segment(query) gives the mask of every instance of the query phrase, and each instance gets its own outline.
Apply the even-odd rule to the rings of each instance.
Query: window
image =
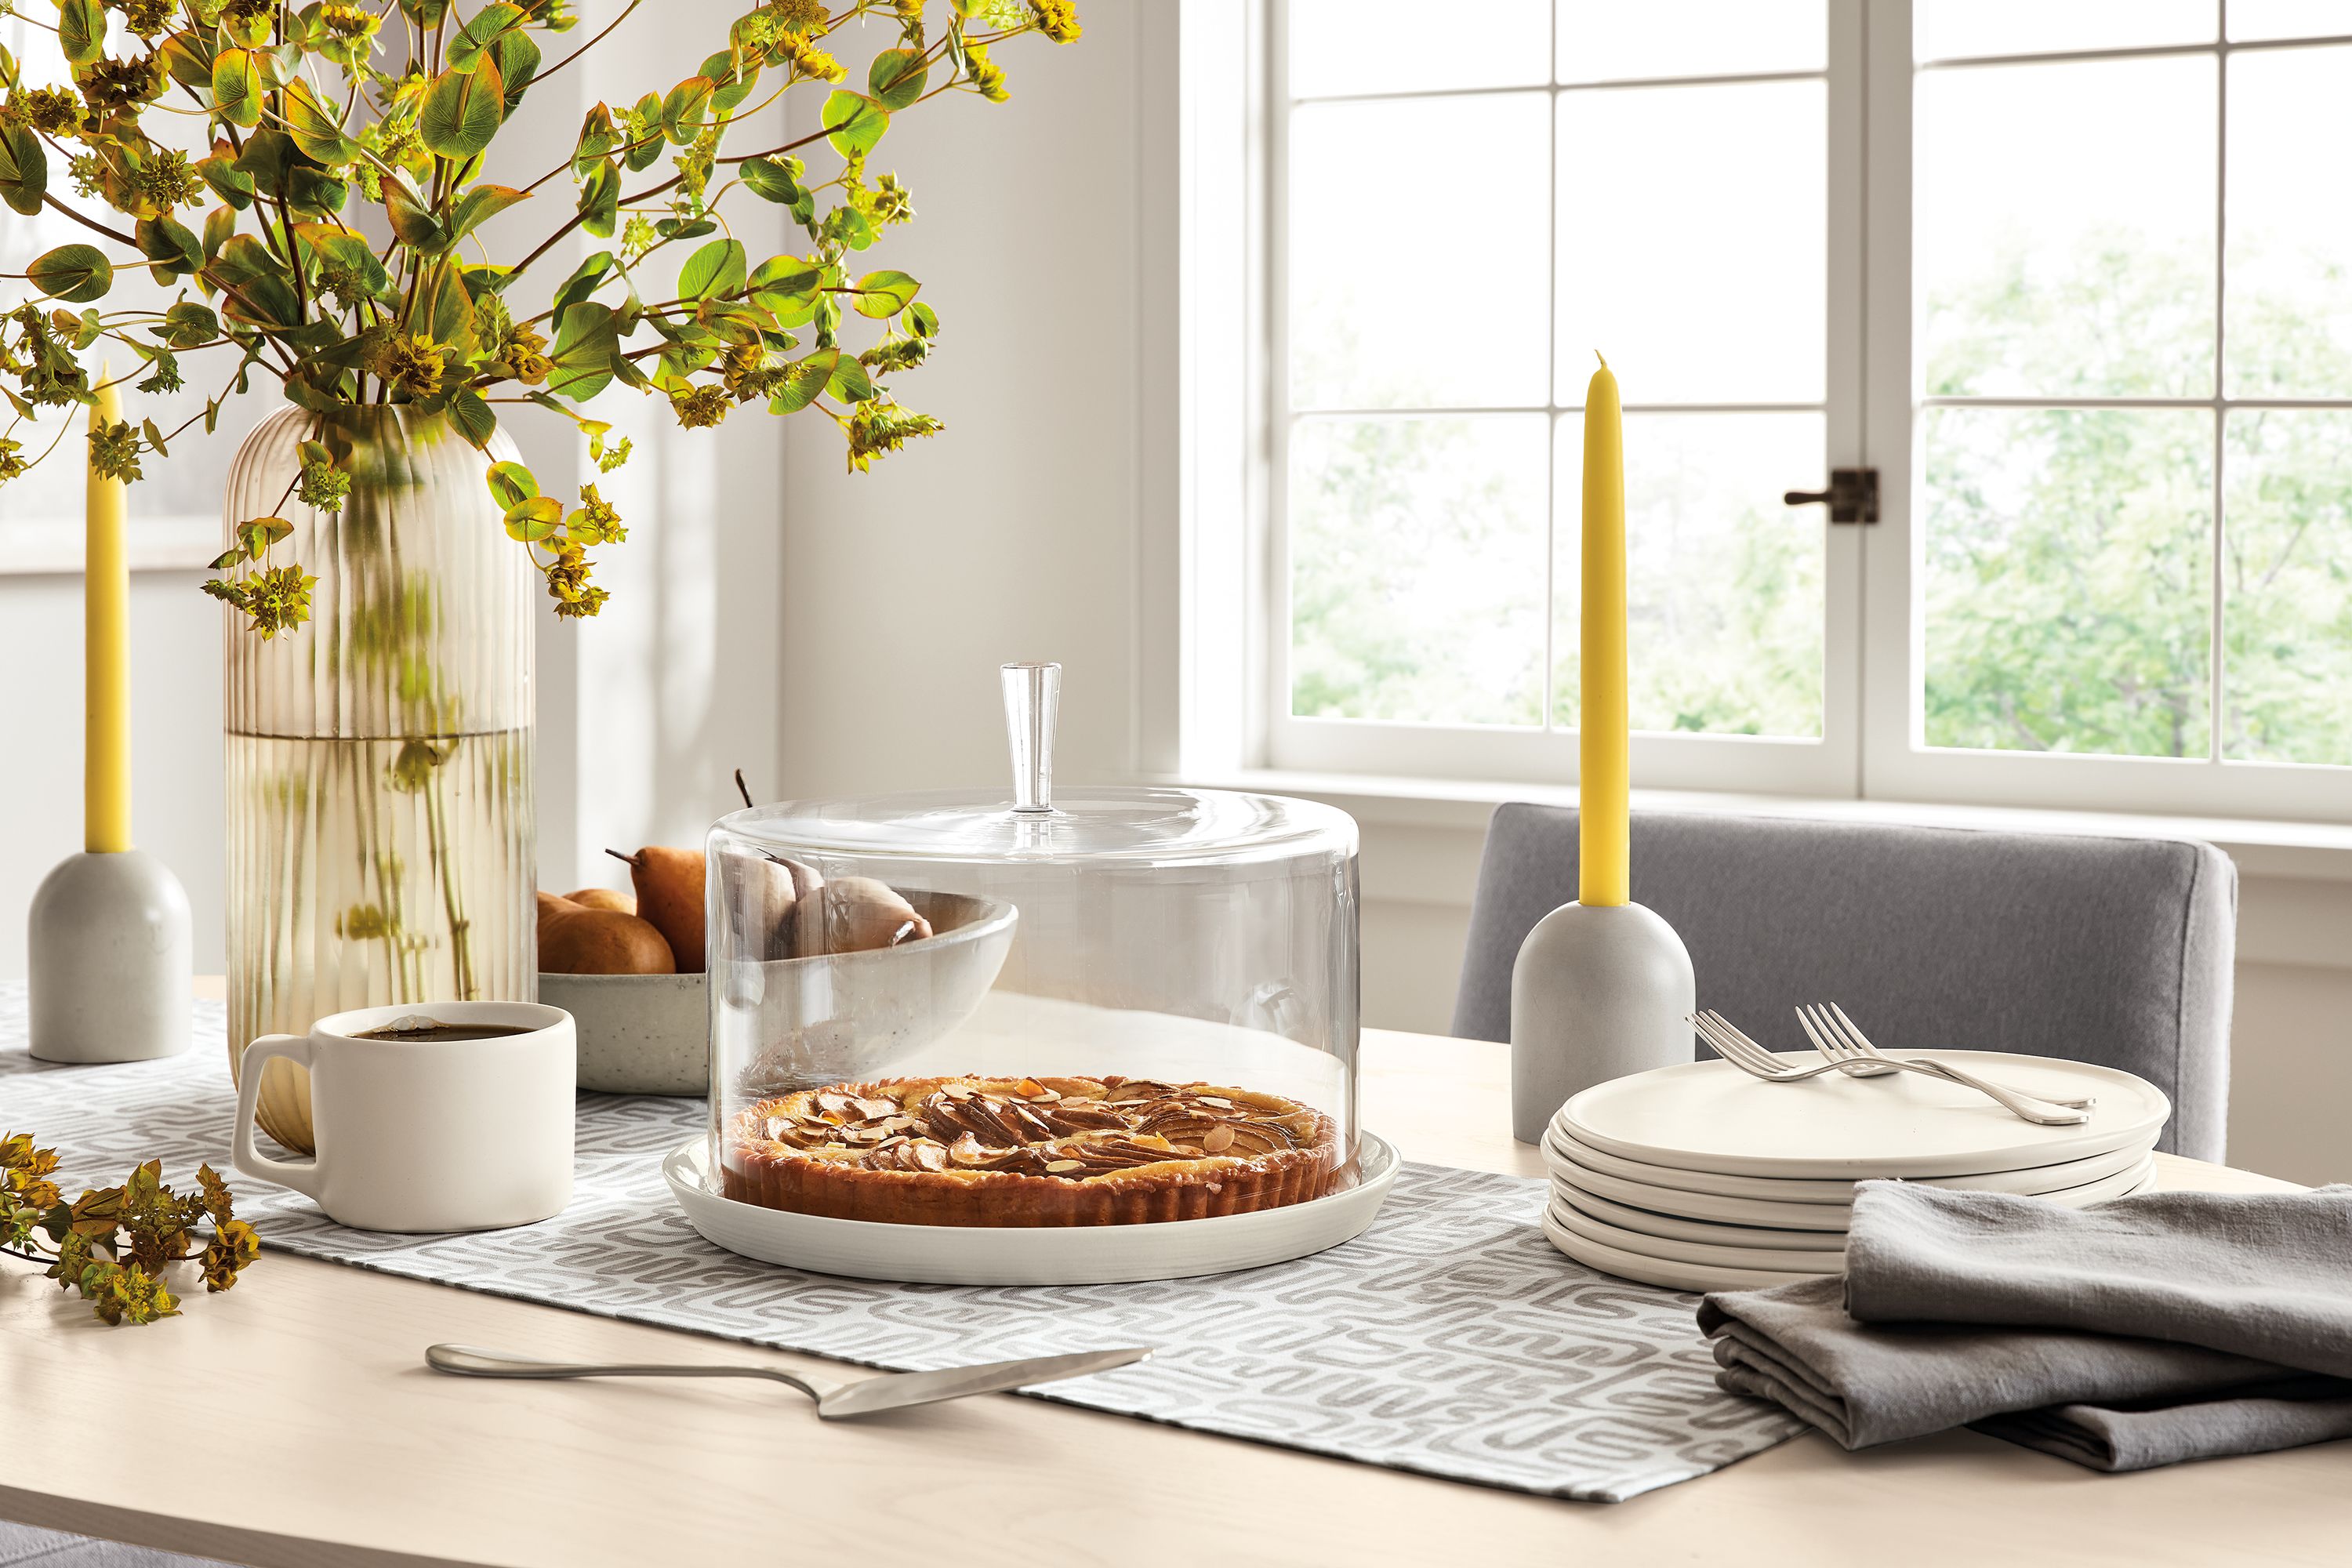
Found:
[[[1493,0],[1439,15],[1385,0],[1271,0],[1266,11],[1262,199],[1247,179],[1223,188],[1260,206],[1264,453],[1250,571],[1219,579],[1254,595],[1255,761],[1281,767],[1562,782],[1574,778],[1580,400],[1598,347],[1625,389],[1636,784],[2304,816],[2352,815],[2352,209],[2333,163],[2330,113],[2352,88],[2352,5],[2245,0],[2042,5],[2015,0],[1687,0],[1640,7],[1588,0]],[[1781,499],[1853,466],[1879,471],[1881,521],[1848,526]]]
[[[1874,564],[1870,605],[1887,603],[1889,636],[1870,642],[1866,775],[1874,788],[2028,802],[2290,816],[2352,815],[2352,219],[2331,150],[2334,107],[2352,82],[2352,6],[2287,0],[2148,0],[2128,6],[2036,6],[1922,0],[1911,40],[1872,40],[1872,121],[1899,116],[1911,133],[1907,189],[1872,190],[1872,336],[1908,344],[1907,365],[1874,366],[1870,425],[1911,433],[1898,464],[1911,547]],[[1874,251],[1909,207],[1909,266]]]

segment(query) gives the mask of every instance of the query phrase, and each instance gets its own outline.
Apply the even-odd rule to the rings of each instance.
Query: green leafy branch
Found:
[[[103,341],[129,350],[147,370],[139,390],[169,393],[184,384],[179,355],[233,348],[236,369],[201,416],[208,433],[256,367],[278,380],[328,446],[338,410],[402,405],[487,448],[504,405],[532,404],[573,420],[605,473],[628,455],[583,407],[615,383],[666,401],[681,428],[712,427],[746,403],[780,416],[815,407],[841,429],[853,470],[940,426],[897,402],[891,379],[926,363],[940,328],[910,275],[855,261],[915,212],[906,186],[867,165],[896,116],[950,92],[1001,102],[1009,95],[994,48],[1028,32],[1067,44],[1081,33],[1071,0],[951,0],[935,30],[925,0],[769,0],[738,17],[694,76],[624,108],[590,109],[565,163],[521,188],[483,180],[487,153],[532,88],[618,33],[638,5],[551,66],[539,40],[574,26],[566,0],[492,0],[466,14],[449,0],[289,5],[278,0],[46,0],[68,84],[38,85],[0,49],[0,199],[16,213],[63,212],[93,237],[41,254],[21,276],[31,295],[0,306],[0,373],[13,417],[0,432],[0,483],[33,466],[16,433],[41,411],[95,400],[89,353]],[[585,486],[579,509],[559,508],[519,463],[491,486],[563,616],[592,616],[604,602],[586,550],[625,538],[617,516]],[[267,557],[291,528],[270,517],[238,520],[207,591],[239,609],[265,638],[306,622],[310,577]],[[568,174],[574,199],[553,232],[509,265],[489,259],[482,226]],[[719,210],[736,190],[785,208],[809,249],[754,262]],[[815,131],[775,147],[730,153],[727,136],[791,90],[825,89]],[[827,45],[845,23],[872,16],[896,24],[856,88]],[[608,241],[540,300],[520,303],[534,266],[573,233]],[[99,310],[119,273],[140,267],[177,294],[163,310]],[[657,251],[691,241],[671,298],[647,305],[638,281]],[[109,471],[142,478],[138,458],[168,439],[149,422],[131,439],[109,428]],[[307,458],[302,504],[329,511],[343,496]],[[376,245],[348,220],[356,205],[380,206],[391,238]],[[57,175],[79,198],[131,220],[127,231],[59,198]],[[147,126],[176,120],[195,128],[199,145],[176,146]],[[133,47],[126,59],[107,54],[110,12]],[[873,323],[862,347],[843,342],[850,320]],[[822,153],[838,165],[815,178],[805,158]]]

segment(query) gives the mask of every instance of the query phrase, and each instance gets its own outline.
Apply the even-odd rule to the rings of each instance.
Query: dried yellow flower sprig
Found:
[[[108,1324],[152,1322],[178,1313],[180,1304],[166,1284],[166,1264],[196,1256],[207,1292],[226,1291],[258,1253],[258,1238],[250,1225],[235,1217],[231,1192],[208,1163],[198,1166],[198,1193],[183,1195],[162,1183],[159,1160],[137,1166],[121,1186],[86,1191],[68,1204],[52,1178],[58,1163],[55,1150],[37,1148],[30,1134],[11,1133],[0,1141],[0,1245],[51,1262],[47,1276],[90,1302],[94,1314]],[[208,1221],[212,1231],[197,1256],[197,1226]]]

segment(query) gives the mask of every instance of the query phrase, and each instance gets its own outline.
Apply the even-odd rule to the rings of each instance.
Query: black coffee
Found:
[[[503,1037],[534,1032],[530,1027],[509,1026],[438,1023],[418,1027],[397,1027],[389,1026],[360,1033],[352,1037],[362,1039],[426,1043],[459,1042]]]

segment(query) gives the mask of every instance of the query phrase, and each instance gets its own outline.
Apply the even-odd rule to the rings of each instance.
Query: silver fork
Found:
[[[1854,1077],[1874,1077],[1899,1070],[1911,1070],[1960,1083],[1959,1071],[1934,1058],[1895,1058],[1873,1047],[1839,1009],[1836,1015],[1864,1048],[1804,1067],[1789,1067],[1780,1057],[1747,1036],[1716,1010],[1706,1010],[1685,1019],[1717,1052],[1742,1070],[1769,1082],[1799,1082],[1837,1070]],[[2003,1092],[2070,1110],[2089,1110],[2095,1101],[2046,1100],[2003,1089]]]
[[[1797,1007],[1800,1024],[1823,1057],[1837,1064],[1849,1062],[1885,1065],[1938,1077],[1984,1094],[2023,1120],[2040,1125],[2078,1125],[2090,1120],[2088,1105],[2061,1105],[1999,1086],[1945,1062],[1931,1058],[1901,1058],[1887,1055],[1869,1044],[1833,1005],[1829,1007]]]
[[[814,1398],[820,1419],[839,1419],[1066,1379],[1132,1363],[1151,1354],[1147,1346],[995,1363],[936,1371],[892,1373],[845,1384],[767,1365],[693,1363],[571,1363],[551,1362],[510,1352],[437,1343],[425,1349],[425,1363],[436,1371],[455,1375],[541,1380],[617,1376],[764,1378],[785,1384]]]
[[[1801,1082],[1839,1070],[1856,1077],[1880,1076],[1898,1069],[1891,1066],[1876,1064],[1846,1064],[1830,1059],[1806,1066],[1788,1066],[1778,1056],[1748,1037],[1717,1011],[1706,1010],[1687,1016],[1685,1020],[1722,1058],[1753,1077],[1770,1082]]]
[[[1963,1071],[1937,1057],[1916,1056],[1897,1058],[1875,1047],[1836,1003],[1826,1004],[1828,1018],[1838,1026],[1841,1036],[1858,1048],[1862,1058],[1875,1063],[1907,1064],[1930,1068],[1957,1082],[1975,1083]],[[2064,1100],[2033,1094],[2001,1085],[2008,1092],[2042,1103],[2053,1104],[2071,1110],[2091,1110],[2096,1105],[2095,1098]]]

